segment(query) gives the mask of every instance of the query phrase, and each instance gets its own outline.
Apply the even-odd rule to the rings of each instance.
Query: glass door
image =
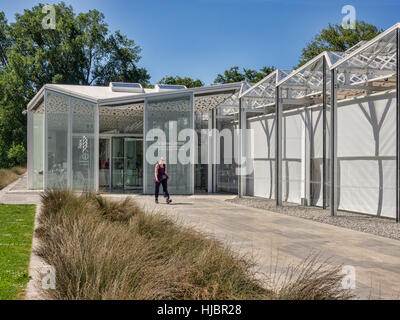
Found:
[[[124,167],[125,163],[124,158],[124,138],[112,138],[112,189],[123,189],[124,187]]]
[[[207,192],[208,186],[208,164],[205,164],[208,158],[208,149],[207,145],[208,143],[208,139],[202,139],[203,130],[208,129],[208,114],[203,112],[199,112],[195,111],[195,129],[198,136],[197,162],[194,166],[194,178],[195,192]]]
[[[102,189],[109,189],[110,187],[110,164],[111,156],[110,158],[111,152],[111,139],[104,138],[100,138],[99,141],[99,187]]]
[[[143,174],[142,170],[143,168],[143,141],[141,140],[130,138],[125,138],[124,145],[124,189],[131,189],[138,188],[142,187]]]

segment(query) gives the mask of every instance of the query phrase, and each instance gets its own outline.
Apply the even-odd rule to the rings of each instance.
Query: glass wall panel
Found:
[[[125,163],[124,158],[124,138],[112,138],[112,188],[117,190],[119,189],[123,189],[124,185],[124,167]]]
[[[143,170],[143,141],[138,139],[130,138],[125,138],[124,149],[124,189],[131,189],[138,188],[142,187],[143,179],[142,168]]]
[[[193,194],[193,162],[194,154],[192,154],[195,143],[195,141],[191,140],[191,148],[184,152],[178,152],[179,150],[183,151],[184,145],[188,146],[190,139],[182,130],[187,129],[191,129],[191,135],[193,135],[193,104],[191,95],[177,96],[148,99],[145,112],[145,142],[146,171],[144,191],[148,194],[154,194],[154,175],[155,165],[158,159],[162,156],[166,159],[168,177],[169,175],[168,187],[171,194]],[[186,161],[178,161],[178,153],[181,153]],[[163,139],[157,134],[161,133],[164,137]],[[151,130],[159,128],[158,132]],[[178,139],[180,133],[182,136]]]
[[[32,143],[33,141],[32,174],[32,186],[34,190],[42,190],[44,186],[43,185],[44,181],[43,176],[44,178],[44,113],[37,112],[32,114],[33,130],[33,136]]]
[[[208,113],[197,111],[199,112],[195,112],[195,125],[196,133],[198,137],[197,154],[196,156],[197,162],[195,165],[195,188],[196,192],[207,191],[208,185],[208,162],[207,164],[208,156],[208,135],[206,134],[202,135],[207,128],[208,130]]]
[[[137,138],[115,137],[112,140],[112,188],[115,190],[140,189],[143,185],[143,141]]]
[[[105,190],[109,190],[110,188],[110,169],[111,155],[110,157],[111,149],[111,139],[107,138],[109,139],[100,139],[99,142],[99,187]]]
[[[93,190],[95,187],[95,172],[96,168],[95,149],[95,126],[97,113],[96,111],[97,105],[86,101],[69,97],[46,89],[46,104],[45,108],[46,112],[47,130],[47,162],[46,189],[57,189],[70,187],[75,190]],[[39,116],[34,122],[36,126],[40,127],[41,121]],[[33,139],[40,141],[40,134],[38,133]],[[36,161],[38,168],[40,160]],[[39,141],[35,144],[40,146]],[[40,153],[39,149],[34,152]],[[39,153],[36,157],[40,157]]]
[[[47,128],[47,161],[46,184],[46,189],[53,189],[68,188],[68,128],[69,106],[69,99],[67,96],[46,90],[46,104],[45,108],[46,112]]]
[[[221,106],[217,108],[216,123],[216,128],[219,135],[217,138],[217,161],[216,168],[217,192],[238,193],[238,166],[236,162],[238,149],[238,131],[239,127],[238,116],[238,105],[236,106]]]
[[[95,160],[95,147],[95,118],[96,114],[95,109],[98,105],[79,99],[71,98],[72,131],[72,188],[75,190],[92,190],[95,186]]]

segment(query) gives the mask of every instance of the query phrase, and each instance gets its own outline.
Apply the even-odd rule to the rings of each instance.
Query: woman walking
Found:
[[[155,170],[155,176],[154,180],[155,184],[155,203],[159,204],[158,200],[160,185],[161,184],[163,188],[163,193],[167,204],[171,203],[172,201],[170,198],[168,191],[168,187],[167,183],[168,179],[167,171],[165,162],[163,157],[162,156],[157,164],[156,163]]]

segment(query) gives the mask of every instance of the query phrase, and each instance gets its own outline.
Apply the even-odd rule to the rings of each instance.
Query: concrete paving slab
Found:
[[[329,258],[332,265],[354,266],[356,273],[356,288],[355,292],[359,299],[400,299],[400,241],[318,222],[253,208],[246,207],[225,201],[229,196],[214,195],[198,197],[186,197],[178,196],[173,198],[175,205],[155,205],[151,196],[136,195],[135,199],[151,210],[159,210],[198,230],[215,237],[230,244],[233,249],[245,254],[253,255],[261,271],[268,273],[277,265],[279,270],[284,270],[286,265],[299,263],[314,253],[319,253],[322,259]]]

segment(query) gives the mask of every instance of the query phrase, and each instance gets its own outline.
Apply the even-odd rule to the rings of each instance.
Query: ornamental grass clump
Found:
[[[75,300],[97,300],[128,299],[139,300],[162,299],[172,300],[183,299],[227,300],[244,299],[282,299],[330,298],[335,299],[348,298],[342,294],[335,294],[337,278],[324,276],[318,282],[312,277],[304,275],[277,291],[269,288],[268,283],[258,276],[255,263],[250,259],[233,251],[227,246],[198,232],[192,228],[184,227],[165,215],[145,212],[131,197],[119,201],[111,200],[93,193],[83,193],[79,195],[67,190],[45,192],[42,196],[42,209],[38,220],[39,226],[36,231],[40,244],[36,252],[47,264],[54,267],[56,274],[56,289],[43,290],[44,297],[50,299]],[[313,291],[308,287],[317,285],[318,289]]]

